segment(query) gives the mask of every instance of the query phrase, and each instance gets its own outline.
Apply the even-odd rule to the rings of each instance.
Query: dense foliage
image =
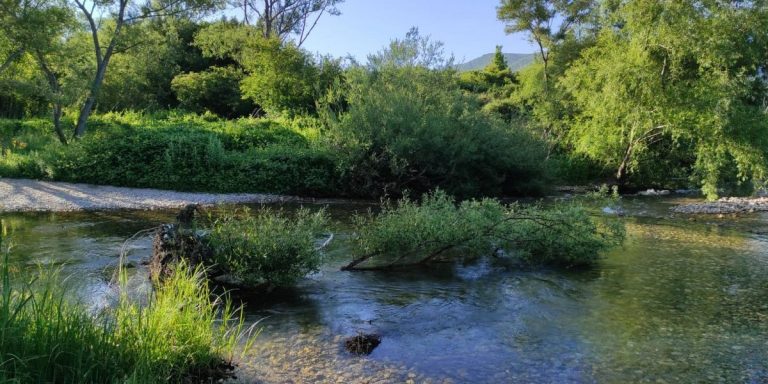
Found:
[[[284,212],[264,209],[253,212],[245,210],[222,215],[215,219],[209,230],[209,242],[214,254],[214,266],[233,281],[245,286],[285,286],[294,283],[298,279],[318,269],[323,256],[315,243],[321,234],[328,219],[324,211],[311,212],[303,208],[290,217]]]
[[[386,67],[372,71],[359,71],[349,76],[346,100],[348,107],[333,124],[336,141],[347,156],[343,170],[350,186],[362,194],[388,193],[397,195],[406,190],[423,192],[438,187],[458,196],[473,196],[536,192],[543,177],[544,148],[524,130],[517,126],[510,125],[482,111],[476,98],[462,93],[450,71],[432,71],[419,67]]]
[[[450,255],[471,258],[487,255],[509,254],[514,260],[529,264],[567,266],[586,266],[594,264],[602,251],[621,242],[624,236],[623,223],[609,220],[601,220],[591,217],[585,209],[576,204],[551,206],[544,208],[535,206],[505,205],[494,199],[468,200],[458,203],[443,192],[439,191],[422,196],[421,203],[404,197],[396,203],[385,203],[381,213],[358,217],[355,237],[357,259],[347,266],[348,269],[366,268],[360,264],[373,264],[374,268],[413,264],[423,264],[443,259]]]
[[[129,0],[92,3],[43,1],[11,2],[0,8],[0,117],[25,120],[44,117],[52,121],[45,131],[15,129],[1,138],[9,150],[0,166],[1,176],[47,177],[105,183],[119,181],[109,175],[123,170],[92,170],[96,153],[148,152],[149,156],[128,173],[158,176],[158,153],[182,167],[210,165],[217,175],[172,174],[168,182],[143,180],[135,185],[202,190],[263,190],[298,193],[376,196],[442,188],[461,197],[535,192],[549,182],[566,183],[611,182],[627,187],[701,187],[706,196],[759,189],[768,176],[766,55],[768,51],[768,6],[762,1],[715,1],[669,2],[657,0],[622,1],[500,0],[496,14],[509,33],[526,33],[537,48],[535,63],[513,74],[499,48],[486,69],[458,74],[442,43],[420,35],[417,27],[367,58],[366,63],[312,55],[301,47],[322,15],[338,15],[340,0],[245,1],[236,5],[235,19],[202,17],[218,13],[223,1],[196,0],[140,5]],[[320,119],[307,144],[228,149],[225,137],[184,129],[116,130],[100,122],[100,114],[141,110],[154,114],[171,109],[235,119],[249,116],[292,126],[292,120]],[[37,135],[53,135],[63,144],[79,139],[72,150],[42,144]],[[184,147],[201,158],[191,163],[173,156]],[[307,184],[290,178],[311,178]],[[307,173],[297,168],[310,163]],[[278,178],[280,169],[291,176]],[[67,158],[60,168],[56,158]],[[231,123],[250,125],[247,119]]]
[[[50,124],[43,121],[5,121],[0,123],[0,129],[18,134],[12,135],[4,156],[0,158],[0,175],[12,177],[46,178],[67,181],[137,187],[146,187],[195,191],[240,192],[268,192],[303,195],[329,195],[335,192],[338,184],[336,155],[329,150],[312,145],[304,135],[311,136],[315,128],[300,121],[290,122],[248,119],[229,121],[188,115],[168,116],[162,119],[134,114],[112,114],[93,119],[92,124],[100,131],[67,146],[62,146],[43,133]]]
[[[521,86],[513,95],[530,118],[531,124],[561,157],[584,156],[610,173],[616,182],[623,185],[672,187],[698,183],[708,197],[715,197],[724,190],[759,188],[766,179],[767,158],[765,104],[766,94],[765,62],[768,38],[766,24],[768,8],[764,2],[666,2],[653,0],[604,2],[532,1],[503,0],[499,9],[499,18],[506,22],[509,32],[527,32],[541,48],[538,63],[520,73]]]

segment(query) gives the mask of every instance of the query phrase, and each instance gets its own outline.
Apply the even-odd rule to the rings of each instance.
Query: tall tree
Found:
[[[340,11],[336,6],[345,0],[235,0],[235,5],[242,10],[244,23],[258,26],[264,38],[276,38],[283,42],[293,36],[296,46],[300,47],[315,28],[319,20],[324,14],[339,15]]]
[[[420,67],[432,69],[447,69],[453,67],[453,56],[446,57],[443,42],[432,40],[430,36],[425,36],[421,35],[417,27],[412,27],[406,34],[403,39],[394,39],[383,49],[375,53],[368,56],[368,64],[369,68],[376,69],[387,67]]]
[[[498,44],[495,48],[495,52],[491,64],[495,70],[499,71],[503,71],[509,69],[509,67],[505,57],[502,51],[502,46]]]
[[[240,83],[242,97],[251,100],[268,114],[275,114],[315,113],[315,99],[327,92],[330,87],[342,74],[339,60],[324,58],[317,59],[291,42],[283,42],[275,38],[263,38],[256,27],[223,22],[214,24],[200,31],[196,37],[195,44],[202,49],[204,56],[219,59],[231,58],[246,74]]]
[[[558,43],[563,40],[586,20],[594,8],[595,0],[502,0],[497,9],[497,17],[506,24],[506,32],[510,34],[521,32],[528,32],[530,40],[537,45],[539,57],[543,64],[543,76],[545,83],[548,82],[548,72],[551,53]]]
[[[85,132],[88,119],[92,112],[103,84],[107,69],[116,49],[124,37],[125,29],[143,20],[161,18],[166,16],[207,11],[217,6],[217,0],[170,0],[139,3],[134,0],[113,0],[101,1],[79,0],[71,0],[85,20],[91,36],[95,68],[85,99],[81,107],[75,130],[75,137],[81,137]]]
[[[27,54],[36,63],[43,74],[47,88],[45,97],[51,104],[54,129],[60,141],[65,144],[67,140],[60,123],[64,104],[64,96],[58,70],[49,63],[49,57],[61,54],[65,34],[74,31],[74,19],[72,14],[63,2],[52,0],[26,0],[16,1],[2,0],[0,4],[0,31],[10,46],[9,53],[0,66],[0,74]]]
[[[761,183],[768,175],[768,122],[766,118],[765,101],[768,95],[765,78],[768,49],[768,8],[763,1],[717,1],[671,2],[659,0],[623,1],[611,16],[613,22],[602,30],[596,45],[586,51],[566,73],[561,83],[570,94],[576,111],[570,134],[575,149],[615,169],[618,182],[624,182],[642,154],[664,138],[686,144],[678,148],[691,148],[695,175],[708,197],[715,197],[723,179],[732,174],[742,182]]]

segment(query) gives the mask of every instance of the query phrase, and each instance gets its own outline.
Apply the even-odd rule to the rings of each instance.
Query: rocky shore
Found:
[[[297,200],[296,198],[269,194],[219,194],[180,192],[150,189],[130,188],[29,180],[0,178],[0,212],[37,211],[67,211],[90,210],[135,209],[165,209],[180,208],[190,204],[210,205],[219,204],[252,203],[271,203]]]
[[[716,201],[679,205],[672,208],[673,212],[685,214],[725,214],[748,213],[768,211],[768,197],[751,198],[733,197],[726,197]]]

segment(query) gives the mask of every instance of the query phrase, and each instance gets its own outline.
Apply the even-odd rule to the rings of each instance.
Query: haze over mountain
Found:
[[[517,53],[504,53],[505,58],[511,70],[515,72],[520,70],[534,61],[536,53],[530,53],[525,54]],[[491,62],[494,56],[494,53],[489,53],[461,64],[456,65],[457,70],[461,72],[484,69]]]

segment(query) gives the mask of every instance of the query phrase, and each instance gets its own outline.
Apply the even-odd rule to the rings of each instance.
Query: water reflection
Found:
[[[260,321],[263,330],[253,354],[242,365],[241,379],[246,382],[282,383],[295,382],[539,382],[543,383],[708,382],[736,382],[759,383],[768,381],[768,258],[765,215],[753,215],[737,219],[670,217],[668,207],[674,202],[662,199],[625,200],[629,237],[626,245],[613,251],[592,271],[513,270],[493,263],[481,262],[391,273],[338,272],[350,252],[338,241],[330,252],[328,264],[294,288],[266,296],[237,293],[247,304],[249,321]],[[65,272],[78,274],[85,297],[104,297],[105,284],[125,239],[141,230],[172,219],[173,212],[143,212],[0,215],[16,246],[12,261],[24,265],[65,263]],[[382,343],[368,358],[349,357],[341,348],[341,339],[359,332],[382,334]],[[365,211],[366,205],[332,207],[336,231],[346,231],[349,211]],[[149,256],[150,242],[146,236],[129,245],[131,259],[138,261]]]

